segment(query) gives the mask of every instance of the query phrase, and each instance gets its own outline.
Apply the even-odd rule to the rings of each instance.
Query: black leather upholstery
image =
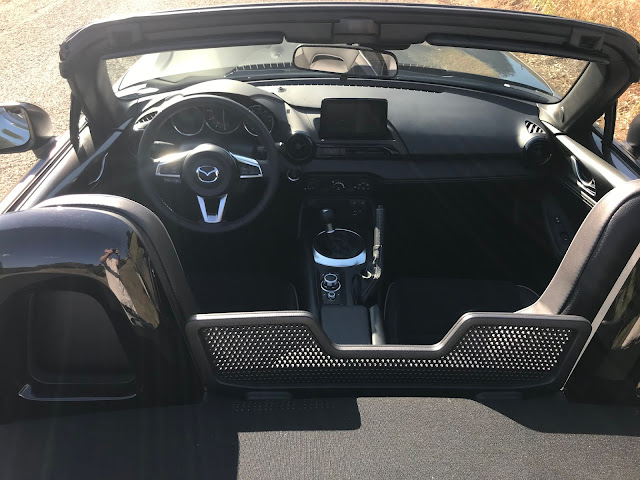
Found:
[[[139,228],[140,233],[144,238],[145,243],[154,247],[148,252],[157,269],[163,283],[168,286],[166,293],[174,307],[178,307],[184,319],[197,312],[197,307],[188,284],[181,264],[171,239],[161,220],[150,210],[144,206],[131,200],[121,197],[108,195],[92,194],[90,195],[70,195],[52,198],[37,205],[36,208],[43,208],[59,206],[66,206],[94,208],[104,211],[111,211],[126,219]]]
[[[388,290],[385,305],[384,323],[387,343],[396,344],[413,344],[428,345],[438,343],[464,314],[470,312],[514,312],[535,302],[538,297],[535,293],[527,288],[507,282],[464,279],[434,278],[417,278],[415,279],[403,279],[392,283]]]
[[[385,308],[385,325],[389,343],[435,343],[443,336],[461,315],[467,311],[493,311],[502,312],[519,310],[523,313],[534,314],[574,315],[583,317],[592,322],[640,242],[640,180],[635,180],[615,188],[601,199],[584,220],[551,282],[537,301],[518,287],[509,283],[443,279],[420,279],[404,280],[390,285]]]
[[[584,220],[552,280],[537,302],[524,311],[528,313],[580,315],[592,322],[622,271],[640,242],[640,180],[635,180],[618,187],[611,191],[600,200]]]
[[[290,283],[276,277],[263,278],[259,275],[223,274],[213,275],[209,272],[191,272],[187,278],[170,237],[161,220],[150,210],[144,206],[126,198],[108,195],[90,194],[92,195],[72,195],[57,197],[41,203],[35,208],[59,206],[88,207],[115,213],[137,226],[141,235],[146,236],[145,243],[151,245],[155,251],[148,252],[153,256],[153,263],[158,269],[162,267],[166,273],[165,280],[170,287],[166,289],[169,296],[175,295],[174,300],[184,318],[199,313],[268,310],[294,310],[298,308],[296,291]]]

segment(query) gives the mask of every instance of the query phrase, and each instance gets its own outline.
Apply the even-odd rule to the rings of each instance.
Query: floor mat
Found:
[[[200,313],[214,313],[285,310],[294,310],[298,309],[297,295],[292,284],[276,275],[260,273],[191,272],[187,274],[187,279],[190,285]]]
[[[535,302],[539,296],[527,288],[507,282],[480,280],[437,278],[400,279],[390,286],[387,295],[384,320],[388,343],[428,345],[438,343],[463,314],[470,312],[514,312]]]

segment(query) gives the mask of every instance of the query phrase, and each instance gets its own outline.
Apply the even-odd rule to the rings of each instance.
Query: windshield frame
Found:
[[[592,124],[612,102],[633,83],[640,79],[640,43],[630,35],[615,28],[575,20],[532,13],[450,6],[361,2],[357,3],[313,3],[240,5],[209,7],[148,14],[95,22],[75,31],[60,46],[60,74],[68,81],[74,96],[81,105],[96,141],[107,139],[110,132],[128,118],[131,101],[118,98],[113,91],[103,59],[178,49],[189,49],[262,42],[275,44],[283,39],[303,43],[354,43],[387,47],[394,45],[406,45],[427,40],[433,45],[447,33],[456,36],[443,39],[452,44],[458,38],[472,39],[475,46],[491,44],[526,53],[565,56],[571,58],[598,57],[602,63],[590,63],[569,93],[556,104],[540,105],[542,117],[556,128],[565,131]]]

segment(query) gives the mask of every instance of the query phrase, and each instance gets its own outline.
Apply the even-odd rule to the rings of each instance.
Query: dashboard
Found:
[[[161,104],[177,94],[185,96],[205,93],[229,97],[250,109],[262,122],[278,145],[290,169],[296,169],[296,179],[318,175],[361,175],[389,182],[408,182],[481,179],[523,178],[539,175],[539,167],[548,161],[552,153],[551,143],[538,117],[538,108],[534,103],[493,94],[456,88],[427,89],[407,83],[388,87],[344,84],[314,79],[313,81],[261,82],[253,84],[230,80],[213,80],[188,87],[181,91],[150,98],[134,123],[133,132],[139,135]],[[199,143],[213,143],[237,154],[259,159],[264,152],[254,132],[235,115],[223,108],[204,106],[186,109],[173,116],[163,129],[158,148],[188,149]]]

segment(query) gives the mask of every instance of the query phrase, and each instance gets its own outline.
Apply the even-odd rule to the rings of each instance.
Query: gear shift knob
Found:
[[[321,210],[321,214],[323,222],[327,225],[325,231],[328,233],[333,233],[334,229],[335,214],[333,210],[326,208]]]

